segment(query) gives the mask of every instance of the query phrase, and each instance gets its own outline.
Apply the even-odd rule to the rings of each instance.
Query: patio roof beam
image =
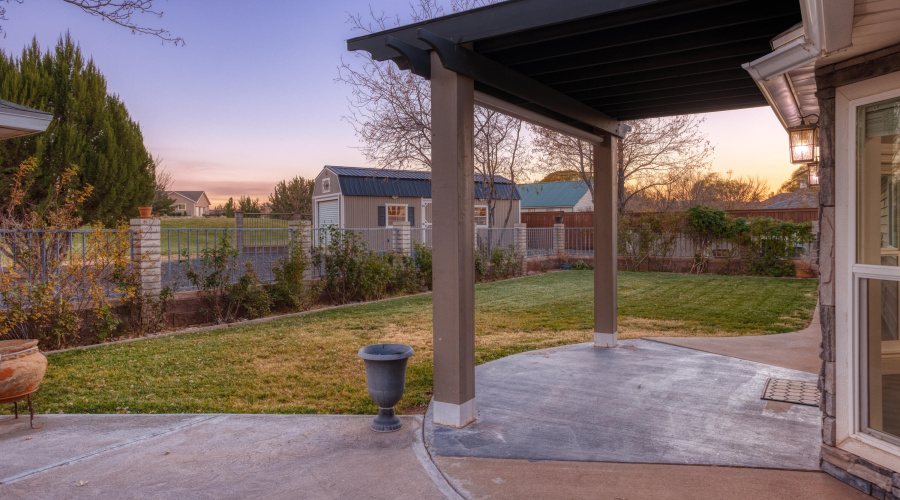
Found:
[[[507,67],[426,30],[419,28],[417,36],[431,47],[438,56],[443,67],[471,78],[476,81],[520,98],[537,105],[618,137],[624,137],[626,132],[623,124],[601,112]]]
[[[589,142],[601,142],[604,140],[603,136],[591,133],[548,117],[544,115],[513,104],[507,101],[479,91],[475,91],[475,104],[551,130]]]

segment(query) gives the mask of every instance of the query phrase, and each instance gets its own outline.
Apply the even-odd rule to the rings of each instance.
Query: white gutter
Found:
[[[795,37],[784,34],[773,40],[773,44],[790,40],[777,47],[770,53],[753,61],[742,65],[754,79],[785,129],[799,124],[803,121],[802,111],[790,81],[789,71],[811,64],[825,56],[851,46],[854,0],[800,0],[800,4],[803,21],[801,34]]]

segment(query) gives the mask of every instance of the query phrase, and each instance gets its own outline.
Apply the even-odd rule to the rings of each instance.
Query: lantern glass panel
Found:
[[[803,128],[790,131],[791,163],[798,164],[813,162],[817,160],[817,137],[816,128]]]

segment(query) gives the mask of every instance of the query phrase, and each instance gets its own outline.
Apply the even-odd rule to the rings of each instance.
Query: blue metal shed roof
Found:
[[[522,202],[521,203],[521,208],[567,207],[574,206],[585,194],[588,190],[588,186],[582,181],[564,181],[562,182],[555,182],[524,184],[518,187]]]
[[[342,194],[352,196],[394,196],[431,198],[431,188],[431,171],[398,170],[333,166],[325,166],[338,176]],[[495,199],[519,199],[519,195],[509,180],[501,176],[494,176]],[[475,191],[475,199],[487,199],[488,185],[484,182],[485,176],[476,174]]]

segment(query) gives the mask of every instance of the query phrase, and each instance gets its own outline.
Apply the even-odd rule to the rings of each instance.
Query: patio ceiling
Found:
[[[780,0],[730,0],[715,2],[704,0],[568,0],[549,3],[542,0],[512,0],[507,2],[348,40],[348,50],[367,50],[375,60],[394,60],[400,67],[430,78],[428,51],[437,51],[445,68],[475,79],[475,89],[482,94],[589,132],[603,131],[621,136],[624,131],[617,124],[622,120],[738,109],[768,105],[765,96],[741,65],[771,52],[770,40],[802,21],[799,2]]]

